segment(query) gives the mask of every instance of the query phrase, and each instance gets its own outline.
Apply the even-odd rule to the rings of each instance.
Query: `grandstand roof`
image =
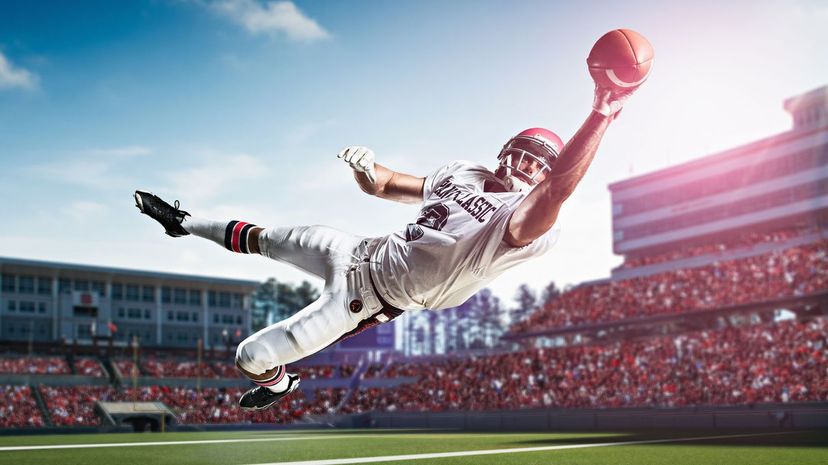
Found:
[[[752,155],[761,150],[786,142],[822,132],[828,132],[828,125],[823,125],[818,127],[799,130],[790,130],[740,146],[661,169],[653,171],[612,183],[608,187],[611,192],[650,183],[659,179],[668,178],[674,175],[726,161]]]
[[[204,276],[131,269],[67,263],[35,260],[0,256],[0,267],[11,266],[38,268],[46,268],[58,271],[66,271],[83,272],[108,275],[114,275],[156,279],[167,281],[186,281],[217,285],[238,286],[256,288],[260,283],[256,281]]]

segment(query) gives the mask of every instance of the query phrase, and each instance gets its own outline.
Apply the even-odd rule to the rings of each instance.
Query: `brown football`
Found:
[[[589,71],[596,84],[602,87],[613,87],[621,90],[635,88],[644,82],[650,74],[654,56],[654,52],[651,44],[645,37],[634,31],[627,29],[616,29],[605,34],[597,41],[591,50],[587,60]]]

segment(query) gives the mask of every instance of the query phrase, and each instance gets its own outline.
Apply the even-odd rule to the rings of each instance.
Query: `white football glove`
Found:
[[[637,88],[621,91],[614,90],[609,88],[596,86],[593,107],[595,111],[605,116],[612,117],[616,117],[623,107],[627,99],[634,93]]]
[[[349,146],[342,150],[336,157],[342,159],[355,171],[365,173],[371,183],[376,183],[376,174],[374,161],[375,157],[374,152],[369,148],[361,146]]]

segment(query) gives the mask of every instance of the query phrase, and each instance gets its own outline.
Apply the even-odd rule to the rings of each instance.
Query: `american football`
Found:
[[[589,72],[597,85],[612,88],[627,89],[639,86],[648,78],[653,64],[654,54],[653,48],[649,41],[642,35],[629,29],[616,29],[605,34],[595,43],[588,56],[587,60]]]

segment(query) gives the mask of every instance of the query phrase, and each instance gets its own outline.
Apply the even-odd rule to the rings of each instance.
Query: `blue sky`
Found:
[[[823,2],[690,2],[662,7],[661,2],[382,2],[278,2],[251,0],[158,0],[142,2],[0,2],[0,200],[0,255],[255,279],[272,276],[297,282],[302,274],[259,257],[234,256],[203,240],[167,238],[132,206],[131,192],[138,187],[149,189],[201,216],[252,221],[260,225],[324,223],[365,236],[385,234],[402,227],[416,214],[416,207],[389,203],[362,195],[336,154],[344,145],[359,144],[374,148],[379,163],[421,176],[454,159],[469,159],[493,166],[501,144],[524,127],[546,126],[569,138],[590,110],[592,84],[583,62],[592,44],[602,33],[621,26],[635,29],[649,37],[657,52],[653,73],[606,137],[594,165],[561,214],[562,238],[553,253],[505,275],[493,288],[506,297],[523,281],[539,288],[552,279],[563,285],[606,276],[621,259],[612,255],[608,183],[786,130],[791,122],[781,108],[782,99],[828,83],[827,42],[828,6]]]

